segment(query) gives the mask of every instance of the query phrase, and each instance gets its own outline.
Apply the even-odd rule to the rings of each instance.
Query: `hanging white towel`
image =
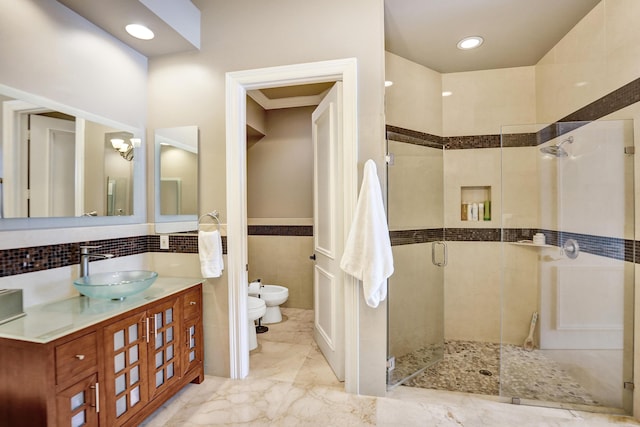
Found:
[[[355,216],[347,240],[340,266],[345,272],[362,281],[365,301],[371,307],[376,307],[386,298],[387,292],[386,279],[392,275],[394,270],[390,239],[383,201],[375,163],[373,160],[368,160],[364,167],[364,174],[356,209]]]
[[[220,232],[217,230],[213,231],[199,231],[198,236],[198,248],[201,267],[201,273],[204,278],[209,278],[220,277],[224,268],[222,242]]]

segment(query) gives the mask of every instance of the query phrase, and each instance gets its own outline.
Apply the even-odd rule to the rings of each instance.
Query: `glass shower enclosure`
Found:
[[[387,372],[388,386],[395,386],[413,377],[443,358],[444,334],[444,270],[447,260],[447,253],[444,238],[443,199],[443,147],[439,145],[423,145],[387,140],[389,160],[387,177],[388,201],[388,220],[395,266],[395,273],[389,280],[390,295],[388,309],[388,323],[393,328],[389,330]]]
[[[630,413],[632,406],[634,249],[635,231],[634,140],[632,120],[599,120],[591,122],[559,122],[551,125],[505,126],[502,133],[503,198],[503,279],[502,288],[501,395],[521,403],[537,405],[564,405],[597,411]],[[522,334],[535,313],[538,317],[532,333],[534,349],[523,351]],[[536,143],[523,144],[527,139]]]
[[[565,122],[503,127],[499,145],[491,148],[449,148],[388,134],[387,206],[396,273],[389,279],[387,388],[404,385],[498,396],[499,400],[511,403],[570,408],[612,413],[630,413],[632,408],[635,244],[634,126],[631,120],[601,120],[590,122]],[[465,188],[490,188],[492,222],[468,223],[461,209]]]

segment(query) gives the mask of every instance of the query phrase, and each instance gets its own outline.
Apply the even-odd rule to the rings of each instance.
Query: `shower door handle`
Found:
[[[432,242],[432,263],[437,266],[440,267],[444,267],[447,265],[448,261],[448,255],[447,246],[446,242],[442,241],[436,241]],[[436,246],[441,245],[443,249],[443,260],[440,262],[436,261]]]

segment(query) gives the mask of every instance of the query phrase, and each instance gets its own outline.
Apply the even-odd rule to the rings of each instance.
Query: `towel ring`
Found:
[[[198,222],[198,227],[201,225],[202,219],[209,217],[213,220],[216,225],[217,230],[219,231],[220,229],[219,213],[216,209],[214,211],[206,213],[199,217]]]

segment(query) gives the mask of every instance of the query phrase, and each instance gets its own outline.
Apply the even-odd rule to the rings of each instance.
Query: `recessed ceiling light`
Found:
[[[452,92],[450,91],[443,91],[442,94],[443,97],[447,97],[452,95]]]
[[[386,80],[384,84],[385,87],[389,87],[393,85],[393,81],[387,80]]]
[[[143,25],[137,24],[128,24],[125,28],[128,33],[132,36],[136,38],[144,40],[148,40],[153,39],[155,35],[152,30],[147,27]]]
[[[469,37],[466,37],[461,40],[457,43],[457,47],[460,49],[465,50],[473,49],[479,47],[483,42],[483,38],[479,36],[473,36]]]

